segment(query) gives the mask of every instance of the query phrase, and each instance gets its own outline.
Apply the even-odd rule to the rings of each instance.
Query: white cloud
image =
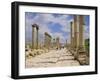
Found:
[[[62,15],[58,17],[55,17],[51,14],[38,14],[33,18],[27,18],[26,21],[26,31],[29,37],[27,38],[31,38],[31,35],[29,35],[33,32],[31,31],[32,27],[32,23],[33,24],[35,23],[39,25],[39,35],[40,33],[41,37],[43,37],[42,34],[43,36],[44,32],[48,32],[50,35],[54,36],[55,34],[56,38],[58,35],[61,39],[61,41],[65,41],[65,39],[62,33],[58,33],[58,32],[53,33],[52,31],[48,26],[48,24],[49,22],[58,23],[62,26],[61,29],[63,32],[70,32],[70,23],[68,23],[72,20],[67,20],[68,16],[69,15]]]
[[[62,15],[58,17],[55,17],[51,14],[39,14],[34,18],[34,22],[38,23],[39,25],[41,22],[42,26],[44,23],[45,25],[49,23],[49,22],[58,23],[62,26],[61,29],[61,30],[65,32],[69,32],[70,30],[70,26],[69,28],[70,25],[69,20],[67,20],[68,15]]]
[[[61,43],[65,43],[66,39],[66,37],[64,37],[63,33],[55,32],[54,34],[53,32],[53,36],[52,34],[53,38],[55,38],[59,37]]]

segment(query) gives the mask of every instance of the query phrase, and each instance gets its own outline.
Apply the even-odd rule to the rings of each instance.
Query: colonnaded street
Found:
[[[85,30],[84,32],[85,25],[85,21],[84,20],[85,16],[81,15],[74,15],[73,17],[73,21],[69,22],[70,28],[70,32],[66,32],[66,35],[64,37],[61,35],[53,36],[53,33],[51,33],[45,30],[43,30],[41,36],[40,33],[41,28],[38,23],[34,23],[30,26],[32,27],[31,30],[32,31],[30,36],[32,37],[31,42],[25,42],[25,67],[28,68],[37,67],[35,68],[44,67],[53,67],[76,66],[85,65],[89,65],[89,39],[90,38],[86,39],[84,37]],[[59,32],[62,34],[64,34],[64,32],[60,32],[61,30],[58,29],[58,31],[56,28],[57,32],[54,32],[58,34]],[[66,38],[67,34],[68,33],[70,34],[70,38]],[[69,43],[68,41],[69,39]]]
[[[28,59],[26,59],[26,68],[37,67],[55,67],[70,66],[79,66],[80,65],[78,61],[74,59],[74,56],[65,48],[61,48],[63,49],[55,50],[50,50],[49,52],[38,55],[36,57],[32,57]]]

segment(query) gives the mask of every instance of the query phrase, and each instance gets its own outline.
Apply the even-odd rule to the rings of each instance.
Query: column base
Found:
[[[80,48],[82,49],[79,49],[77,55],[78,53],[77,58],[78,62],[79,61],[81,65],[89,65],[89,57],[88,57],[84,48]]]

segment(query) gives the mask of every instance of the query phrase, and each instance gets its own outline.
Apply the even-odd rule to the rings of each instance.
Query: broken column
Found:
[[[46,31],[45,33],[45,43],[44,41],[45,45],[45,48],[49,50],[51,47],[51,37],[52,39],[51,35],[49,35]]]

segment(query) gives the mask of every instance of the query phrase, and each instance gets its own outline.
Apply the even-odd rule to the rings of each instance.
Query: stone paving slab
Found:
[[[34,67],[32,68],[37,67],[55,67],[70,66],[79,66],[80,65],[78,61],[76,60],[74,60],[74,56],[72,56],[72,54],[66,49],[63,49],[59,50],[52,50],[47,53],[42,54],[35,57],[29,58],[31,59],[26,59],[26,68],[31,68]]]

